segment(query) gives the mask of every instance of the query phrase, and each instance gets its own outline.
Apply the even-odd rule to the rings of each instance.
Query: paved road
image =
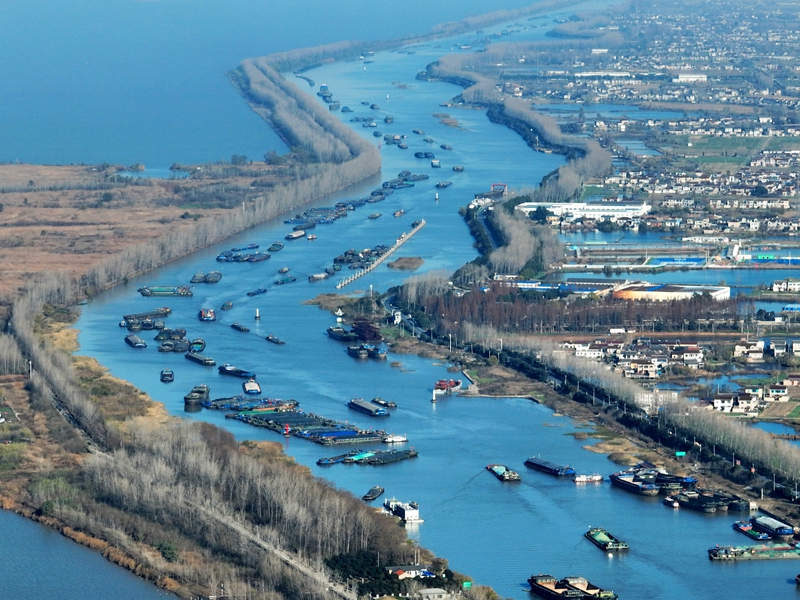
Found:
[[[338,584],[331,582],[324,573],[316,570],[293,554],[278,548],[262,539],[240,524],[198,504],[189,501],[189,504],[220,524],[234,531],[260,548],[276,556],[287,565],[295,569],[316,582],[324,589],[344,600],[357,600],[357,595],[353,592]]]

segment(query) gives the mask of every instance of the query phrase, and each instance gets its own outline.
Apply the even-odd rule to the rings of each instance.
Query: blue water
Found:
[[[51,529],[5,510],[0,510],[0,565],[2,569],[2,584],[0,588],[0,597],[10,599],[60,600],[66,597],[79,597],[85,600],[152,600],[175,597],[171,594],[160,591],[151,584],[108,562],[99,554],[72,541]]]
[[[451,375],[444,364],[417,356],[390,354],[388,362],[357,362],[323,332],[335,320],[329,313],[301,303],[323,292],[334,292],[335,280],[272,286],[278,268],[285,265],[297,276],[318,272],[343,250],[389,243],[415,219],[423,217],[429,222],[397,255],[423,257],[422,272],[444,268],[448,273],[475,256],[471,239],[456,209],[495,181],[524,188],[563,162],[559,157],[532,152],[508,129],[489,124],[481,112],[441,109],[438,104],[459,91],[443,83],[416,82],[413,75],[430,60],[423,47],[414,55],[394,52],[376,55],[374,64],[334,64],[309,73],[314,80],[327,83],[336,98],[366,115],[362,100],[379,103],[375,116],[394,115],[395,124],[380,131],[409,135],[409,150],[383,146],[384,175],[319,202],[320,206],[363,195],[402,169],[431,173],[431,179],[375,205],[363,207],[334,224],[316,227],[317,241],[297,240],[262,264],[218,264],[212,259],[221,250],[252,241],[267,245],[290,230],[278,219],[96,297],[79,319],[81,353],[95,357],[115,375],[128,380],[164,404],[171,413],[218,424],[242,438],[283,442],[287,453],[336,486],[360,496],[377,483],[386,488],[386,495],[419,502],[425,522],[409,530],[409,536],[449,560],[451,567],[495,588],[501,596],[518,600],[530,598],[525,581],[532,573],[581,574],[627,598],[717,600],[723,589],[726,599],[776,598],[794,594],[792,566],[779,562],[721,565],[706,560],[706,549],[715,544],[747,543],[731,529],[734,515],[707,515],[664,508],[659,500],[636,497],[607,485],[580,486],[524,468],[524,458],[533,455],[572,465],[580,472],[609,474],[618,468],[603,455],[583,450],[588,443],[569,436],[583,426],[523,398],[449,398],[430,403],[432,382]],[[143,334],[150,347],[139,352],[126,346],[117,323],[122,314],[166,304],[173,308],[169,326],[186,326],[190,337],[202,336],[208,344],[205,354],[256,372],[266,395],[299,400],[303,409],[366,426],[377,424],[407,437],[420,454],[417,459],[382,468],[354,465],[316,466],[316,459],[340,452],[226,419],[219,411],[184,412],[182,397],[194,384],[208,383],[213,398],[239,393],[241,382],[172,354],[158,354],[150,333]],[[144,283],[187,282],[195,272],[219,267],[225,275],[218,285],[196,286],[194,298],[146,300],[134,291]],[[630,544],[631,552],[610,558],[581,537],[589,525],[604,526]],[[345,407],[348,398],[380,396],[398,403],[390,418],[376,422]],[[406,277],[382,266],[344,291],[386,290]],[[442,161],[441,171],[412,156],[426,144],[411,129],[420,128],[436,140],[433,150]],[[503,462],[523,475],[521,484],[502,484],[485,471],[486,464]],[[227,299],[235,303],[232,311],[218,312],[218,322],[201,324],[195,315],[201,306],[219,307]],[[431,114],[446,111],[461,122],[459,130],[441,125]],[[167,365],[175,370],[175,383],[161,384],[157,374]],[[435,180],[454,180],[435,203]],[[244,335],[227,327],[233,320],[247,323],[252,330]],[[264,284],[269,293],[249,299],[246,292]],[[286,340],[283,347],[262,340],[270,332]],[[402,207],[407,215],[396,220],[390,213]],[[438,150],[440,142],[453,145],[452,153]],[[353,123],[354,129],[371,139],[371,132]],[[448,170],[452,164],[463,164],[463,174]],[[383,212],[381,219],[368,220],[368,213]],[[401,89],[391,81],[414,86]],[[256,307],[263,317],[254,321]]]
[[[0,22],[0,129],[3,133],[0,161],[61,164],[68,163],[142,163],[149,167],[167,168],[175,162],[192,163],[228,159],[236,152],[259,160],[267,150],[285,151],[285,147],[266,124],[250,110],[224,76],[244,58],[344,40],[386,39],[426,32],[437,23],[487,11],[486,5],[478,0],[375,2],[370,0],[269,2],[262,0],[132,2],[125,0],[89,0],[42,2],[6,0]],[[504,0],[490,9],[528,6],[531,0]]]
[[[647,119],[658,120],[678,119],[684,118],[685,112],[641,109],[637,106],[632,106],[602,103],[592,104],[588,103],[580,104],[571,103],[567,104],[551,103],[553,104],[537,104],[536,108],[538,112],[550,113],[554,116],[574,115],[583,110],[587,120],[592,121],[598,118],[611,121],[619,121],[625,119],[632,119],[643,120]]]

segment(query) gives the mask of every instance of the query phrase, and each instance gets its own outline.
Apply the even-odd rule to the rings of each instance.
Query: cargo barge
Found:
[[[139,293],[144,297],[163,296],[186,297],[190,297],[194,295],[190,287],[185,285],[179,285],[177,286],[145,286],[138,289]]]
[[[224,375],[229,375],[249,379],[255,379],[257,375],[253,372],[238,368],[230,364],[226,363],[218,367],[219,372]]]
[[[205,366],[212,366],[216,364],[214,359],[194,352],[188,352],[185,356],[186,359],[190,360]]]
[[[162,318],[170,315],[172,311],[169,307],[161,307],[153,310],[140,313],[127,314],[123,316],[123,320],[128,321],[142,321],[146,319],[151,319]]]
[[[293,435],[325,446],[379,442],[387,435],[385,431],[363,430],[352,424],[340,422],[311,413],[307,413],[295,409],[263,415],[254,414],[248,415],[238,414],[233,417],[249,424],[260,427],[264,427],[283,434]]]
[[[254,395],[261,394],[261,388],[259,384],[252,378],[247,381],[242,383],[242,388],[245,394]]]
[[[578,576],[570,576],[560,580],[570,588],[584,592],[587,598],[594,598],[606,600],[617,600],[619,596],[611,590],[606,590],[589,582],[586,578]]]
[[[519,474],[509,469],[505,465],[495,464],[486,465],[486,469],[501,481],[507,482],[510,481],[521,481]]]
[[[362,495],[362,500],[366,502],[370,502],[376,499],[384,493],[384,488],[379,486],[375,486],[368,491],[363,497]]]
[[[256,398],[240,396],[219,398],[205,402],[204,407],[209,409],[226,410],[236,411],[237,413],[246,412],[255,412],[284,411],[294,409],[299,403],[292,399],[288,400],[264,398]],[[230,416],[237,416],[233,414]]]
[[[628,471],[619,472],[611,474],[609,478],[612,484],[628,492],[640,495],[651,496],[659,495],[660,487],[654,483],[654,477],[644,477],[636,473]]]
[[[195,386],[188,394],[184,396],[185,405],[201,405],[204,401],[208,400],[210,390],[207,385],[201,384],[202,385]]]
[[[575,475],[575,472],[573,468],[569,466],[561,466],[551,462],[535,457],[530,457],[523,463],[527,466],[555,476],[562,476]]]
[[[771,546],[764,545],[750,546],[717,546],[708,549],[708,555],[710,560],[715,561],[733,561],[787,559],[795,559],[800,558],[800,548],[795,544],[787,544]]]
[[[343,327],[337,326],[335,327],[328,327],[327,332],[328,336],[335,340],[339,341],[348,342],[353,342],[358,339],[358,335],[353,331],[346,331]]]
[[[364,463],[369,465],[376,466],[391,464],[412,458],[418,457],[418,451],[411,449],[406,450],[401,450],[375,451],[373,456],[365,460]]]
[[[348,453],[332,457],[324,457],[317,460],[315,464],[322,466],[328,466],[344,462],[344,460],[350,457],[363,453],[363,451],[359,449],[355,449]]]
[[[782,539],[786,540],[791,539],[794,535],[794,528],[788,524],[771,517],[762,515],[750,518],[750,522],[755,530],[769,534],[773,539]]]
[[[628,544],[612,535],[602,528],[591,528],[583,535],[599,548],[605,551],[617,551],[630,549],[629,548]]]
[[[130,334],[125,337],[125,342],[130,346],[134,348],[141,349],[148,347],[142,339],[135,335]]]
[[[348,408],[358,411],[373,417],[381,417],[390,415],[389,411],[385,408],[376,405],[366,401],[361,398],[354,398],[347,403]]]
[[[737,521],[732,525],[733,529],[755,540],[764,541],[771,539],[770,534],[764,532],[756,531],[750,522],[746,521]]]
[[[542,598],[555,599],[565,598],[572,599],[588,599],[593,598],[607,600],[617,600],[619,596],[611,590],[606,590],[589,582],[586,578],[578,576],[571,576],[558,580],[552,575],[534,575],[527,580],[533,593]]]

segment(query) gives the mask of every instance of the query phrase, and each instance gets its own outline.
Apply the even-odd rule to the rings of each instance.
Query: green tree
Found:
[[[248,163],[248,159],[246,155],[233,154],[231,158],[231,164],[238,166],[245,165]]]
[[[530,219],[540,224],[546,224],[548,217],[554,214],[543,206],[539,206],[536,210],[530,213]]]

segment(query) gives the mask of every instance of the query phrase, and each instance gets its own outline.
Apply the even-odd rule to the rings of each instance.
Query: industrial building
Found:
[[[707,293],[716,301],[730,300],[731,288],[727,286],[694,285],[674,284],[653,284],[646,282],[633,282],[622,285],[612,292],[612,296],[619,299],[661,301],[684,300],[689,299],[695,295]]]
[[[619,219],[631,219],[641,217],[650,212],[652,206],[645,203],[615,202],[595,202],[591,203],[573,202],[560,203],[540,202],[526,202],[518,205],[514,208],[528,216],[540,207],[545,209],[554,215],[567,221],[583,218],[597,220],[607,220],[615,222]]]

